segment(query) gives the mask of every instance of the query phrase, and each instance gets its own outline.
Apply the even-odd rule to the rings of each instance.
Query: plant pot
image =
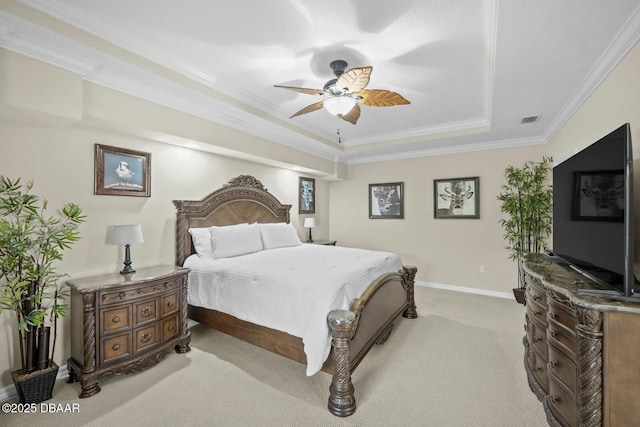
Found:
[[[525,288],[513,288],[513,293],[516,300],[519,304],[521,304],[526,305],[525,290]]]
[[[52,398],[52,393],[59,367],[56,363],[50,360],[49,367],[25,375],[21,369],[11,372],[12,377],[21,403],[26,404],[39,403],[48,400]]]

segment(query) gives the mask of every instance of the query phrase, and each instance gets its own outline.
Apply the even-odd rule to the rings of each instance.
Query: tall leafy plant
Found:
[[[552,157],[544,157],[540,162],[526,161],[520,169],[509,165],[504,172],[506,183],[501,187],[502,191],[497,198],[502,202],[501,211],[506,214],[506,219],[499,220],[504,230],[504,237],[510,251],[509,259],[518,260],[518,288],[525,288],[522,266],[523,257],[529,253],[538,253],[545,249],[548,238],[551,232],[552,212],[552,188],[549,182],[549,173],[551,169]]]
[[[0,175],[0,291],[0,313],[4,310],[13,311],[17,317],[22,371],[26,373],[48,367],[54,352],[57,333],[57,319],[65,315],[67,306],[64,302],[66,294],[58,280],[65,275],[57,273],[55,263],[63,259],[63,251],[80,239],[78,227],[85,219],[79,206],[73,203],[67,203],[57,215],[46,216],[47,201],[31,193],[33,181],[23,185],[19,179],[11,179]],[[48,345],[51,338],[53,345]],[[51,337],[51,326],[54,332]]]

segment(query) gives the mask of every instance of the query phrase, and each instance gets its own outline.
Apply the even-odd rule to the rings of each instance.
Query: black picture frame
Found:
[[[299,214],[315,214],[316,192],[315,179],[303,177],[299,177],[299,184],[298,188],[299,198],[298,210]]]
[[[150,153],[99,144],[95,144],[94,167],[95,171],[94,184],[94,195],[106,195],[150,197],[151,193],[151,157]]]
[[[624,170],[618,170],[592,171],[580,171],[574,173],[574,188],[572,202],[572,219],[580,221],[597,221],[624,222],[624,205],[625,201],[624,189],[625,183]]]
[[[369,219],[404,219],[404,182],[393,182],[391,183],[383,183],[369,184]]]
[[[480,219],[480,196],[479,177],[463,177],[465,178],[434,179],[434,219]]]

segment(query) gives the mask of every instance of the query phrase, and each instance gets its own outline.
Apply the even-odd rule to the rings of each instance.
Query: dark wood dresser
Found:
[[[100,393],[99,380],[106,375],[134,373],[155,365],[174,349],[179,353],[189,352],[190,334],[187,327],[187,277],[190,269],[172,266],[159,266],[139,269],[129,276],[116,273],[71,280],[66,283],[71,289],[71,356],[68,360],[69,382],[81,381],[81,399]]]
[[[543,403],[549,424],[553,426],[625,426],[638,425],[640,419],[640,303],[614,301],[605,297],[582,294],[580,290],[595,287],[587,278],[567,267],[543,256],[536,256],[528,259],[525,263],[526,296],[525,335],[523,342],[525,347],[525,368],[531,389]]]

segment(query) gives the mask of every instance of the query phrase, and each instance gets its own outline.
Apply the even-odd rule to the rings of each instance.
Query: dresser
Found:
[[[525,260],[526,302],[525,329],[526,333],[523,341],[525,348],[525,368],[530,388],[543,403],[549,424],[553,426],[625,426],[638,425],[640,418],[640,321],[640,303],[615,301],[605,297],[583,294],[581,290],[592,289],[595,285],[590,280],[564,265],[543,256],[535,256]]]
[[[91,397],[100,391],[99,380],[106,375],[134,373],[155,365],[163,359],[173,350],[179,353],[189,352],[190,334],[187,327],[187,279],[190,269],[172,266],[158,266],[138,269],[135,273],[124,275],[117,273],[70,280],[66,282],[71,291],[71,356],[68,360],[69,382],[81,381],[80,398]]]

